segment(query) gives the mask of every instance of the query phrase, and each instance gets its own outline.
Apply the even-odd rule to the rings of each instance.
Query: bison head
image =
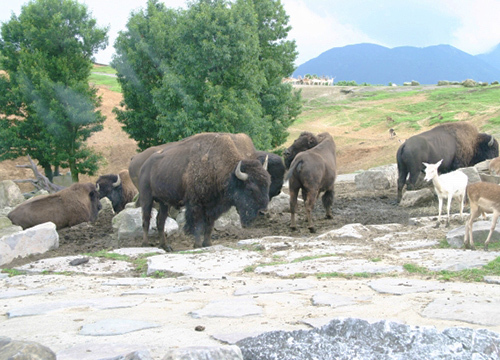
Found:
[[[484,161],[488,159],[492,159],[499,156],[499,145],[496,139],[491,135],[484,133],[478,133],[477,141],[474,155],[471,161],[471,165]]]
[[[298,138],[294,142],[290,147],[285,150],[283,154],[286,168],[288,169],[293,160],[298,153],[302,152],[314,147],[318,144],[318,140],[316,136],[309,132],[302,132]]]
[[[113,208],[117,213],[118,207],[122,202],[123,193],[122,188],[120,176],[113,174],[108,175],[104,175],[99,177],[96,183],[99,193],[99,199],[106,197],[113,203]]]
[[[247,227],[256,218],[259,212],[266,209],[269,201],[269,187],[271,182],[269,173],[265,170],[264,166],[257,160],[241,160],[238,164],[230,179],[229,190],[234,204],[239,214],[242,225]]]

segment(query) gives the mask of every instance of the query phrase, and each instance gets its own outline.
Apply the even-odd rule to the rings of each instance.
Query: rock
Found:
[[[108,211],[110,210],[114,212],[111,200],[110,201],[107,197],[103,197],[105,198],[100,199],[100,202],[102,207],[101,211]]]
[[[358,174],[355,177],[356,190],[365,190],[369,191],[374,190],[383,190],[398,186],[397,185],[397,180],[398,176],[396,164],[389,165],[373,168]]]
[[[310,330],[284,331],[275,331],[262,334],[258,336],[244,339],[237,342],[245,359],[261,360],[280,359],[362,359],[366,360],[393,359],[474,359],[481,353],[481,359],[492,359],[500,357],[500,335],[484,329],[450,328],[441,332],[432,327],[415,327],[385,320],[372,323],[358,319],[348,318],[333,320],[323,327]]]
[[[406,207],[422,206],[431,203],[435,199],[435,195],[433,191],[429,188],[425,188],[419,190],[411,191],[407,190],[403,195],[400,204],[401,206]]]
[[[25,201],[25,199],[21,191],[17,185],[13,181],[9,180],[0,181],[0,208],[7,207],[14,207],[20,204]]]
[[[54,223],[48,222],[33,227],[25,230],[20,231],[10,235],[3,236],[0,240],[0,265],[8,264],[14,259],[18,257],[25,257],[34,254],[40,254],[59,247],[59,237]]]
[[[21,226],[13,225],[9,218],[5,216],[0,216],[0,238],[7,235],[10,235],[23,230]]]
[[[142,208],[126,208],[112,218],[112,224],[115,234],[117,234],[119,244],[123,241],[141,238],[143,234],[142,225]],[[178,231],[179,230],[179,226],[175,220],[169,217],[168,216],[165,225],[165,231],[168,236]],[[157,211],[153,207],[151,215],[149,235],[151,235],[157,232],[156,225],[156,221]]]
[[[10,340],[9,338],[1,337],[0,340],[0,359],[25,360],[56,360],[56,354],[51,350],[47,347],[35,342],[27,341],[22,341]]]
[[[128,354],[124,356],[118,356],[108,360],[153,360],[153,359],[150,354],[149,351],[135,351],[133,352]]]
[[[478,247],[479,246],[483,246],[486,239],[489,233],[491,226],[491,221],[475,221],[472,227],[474,244]],[[446,238],[449,245],[454,248],[461,248],[464,246],[465,226],[464,225],[450,231],[446,234]],[[498,238],[500,234],[500,224],[497,223],[492,236],[490,243],[495,242]]]
[[[479,174],[481,181],[485,182],[489,182],[497,184],[500,184],[500,176],[483,173],[481,173]]]
[[[476,183],[477,182],[481,182],[481,178],[478,171],[475,167],[469,167],[465,168],[461,168],[460,171],[462,171],[468,178],[468,184]]]
[[[191,347],[175,349],[170,349],[166,354],[162,360],[203,360],[207,359],[214,360],[243,360],[243,356],[239,347],[234,345],[226,345],[228,346],[213,347],[203,346],[197,347]]]
[[[239,215],[235,207],[233,207],[235,206],[231,207],[229,211],[225,213],[215,221],[214,228],[217,230],[221,230],[229,226],[238,227],[236,228],[241,228],[241,224]]]

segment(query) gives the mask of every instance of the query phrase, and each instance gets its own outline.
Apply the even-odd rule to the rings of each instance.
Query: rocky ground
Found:
[[[315,209],[317,232],[313,235],[307,230],[301,207],[298,231],[288,229],[290,215],[286,212],[264,214],[251,228],[216,231],[213,238],[214,247],[206,251],[191,251],[193,239],[181,234],[172,236],[173,254],[164,254],[154,247],[142,249],[132,248],[119,249],[111,227],[112,213],[102,213],[95,225],[86,224],[60,231],[60,249],[26,259],[19,259],[6,267],[28,273],[0,279],[3,316],[0,320],[0,333],[16,340],[35,341],[51,348],[60,360],[108,359],[137,350],[148,351],[153,359],[162,359],[168,349],[195,346],[218,346],[235,343],[247,337],[275,330],[293,331],[310,329],[324,325],[333,319],[346,318],[377,320],[393,320],[409,325],[430,326],[442,330],[450,327],[485,328],[498,333],[500,329],[499,303],[500,291],[499,278],[473,283],[446,281],[432,274],[410,273],[404,268],[408,264],[430,270],[456,270],[481,266],[500,256],[500,252],[468,251],[441,247],[447,232],[462,225],[458,215],[454,215],[450,228],[436,227],[437,202],[425,207],[403,208],[397,205],[395,189],[373,192],[360,192],[348,176],[340,179],[336,187],[334,220],[326,220],[320,202]],[[97,258],[82,255],[103,250],[113,251],[125,258]],[[128,260],[152,251],[160,253],[143,262]],[[88,262],[75,266],[69,264],[71,260],[89,258]],[[459,210],[454,204],[453,213]]]

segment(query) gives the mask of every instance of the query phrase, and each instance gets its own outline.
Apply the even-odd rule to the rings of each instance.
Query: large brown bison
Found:
[[[52,194],[38,196],[22,203],[11,211],[7,216],[11,220],[13,224],[21,226],[24,229],[47,222],[53,222],[57,229],[74,226],[83,222],[96,222],[98,213],[101,208],[98,191],[93,183],[75,183],[69,187]]]
[[[232,206],[236,207],[243,225],[247,227],[260,211],[266,209],[269,199],[270,175],[256,158],[254,145],[246,134],[202,133],[185,139],[152,154],[142,165],[139,178],[140,203],[143,215],[143,246],[148,245],[148,232],[153,201],[159,202],[160,207],[157,219],[157,225],[160,236],[160,246],[169,251],[173,250],[165,238],[164,226],[169,207],[178,208],[185,205],[186,213],[186,222],[184,231],[195,236],[195,248],[211,245],[211,235],[215,221]]]
[[[124,209],[126,204],[131,203],[138,192],[136,187],[132,182],[128,170],[123,170],[118,174],[113,174],[103,175],[99,177],[96,183],[99,189],[99,198],[107,197],[112,203],[113,209],[117,214]]]
[[[318,144],[318,140],[316,136],[310,132],[305,131],[300,134],[300,136],[293,142],[294,143],[283,152],[286,169],[289,169],[292,162],[298,153],[312,148]]]
[[[326,211],[326,217],[332,219],[332,208],[334,196],[334,184],[336,177],[336,145],[331,135],[325,132],[317,135],[318,144],[314,147],[308,150],[298,153],[292,162],[288,173],[286,177],[289,181],[291,220],[290,228],[296,229],[295,215],[299,190],[302,190],[302,197],[304,199],[309,231],[315,232],[312,216],[312,212],[317,199],[322,191],[323,193],[322,199],[323,205]]]
[[[269,190],[269,196],[270,200],[281,192],[284,176],[286,170],[281,157],[272,153],[261,151],[257,151],[256,153],[258,161],[260,161],[263,165],[267,158],[268,163],[267,170],[271,176],[271,184]],[[133,156],[129,165],[129,171],[130,177],[134,185],[138,188],[139,186],[139,178],[140,170],[145,161],[153,154],[166,148],[166,147],[175,145],[178,143],[176,142],[169,143],[151,147]],[[248,156],[256,149],[248,148],[247,147],[246,139],[237,134],[228,134],[235,142],[236,146],[243,149]]]
[[[413,136],[406,140],[399,148],[397,152],[398,178],[398,190],[397,201],[400,202],[402,195],[402,190],[407,181],[408,174],[409,174],[408,185],[408,189],[414,188],[420,175],[424,168],[423,162],[430,163],[436,163],[443,158],[443,161],[439,169],[439,173],[447,173],[462,167],[466,167],[474,165],[487,159],[491,159],[499,155],[498,143],[493,136],[483,133],[479,133],[476,127],[466,122],[460,122],[441,125],[422,133]]]

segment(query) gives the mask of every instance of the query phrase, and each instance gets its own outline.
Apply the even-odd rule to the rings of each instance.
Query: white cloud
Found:
[[[335,17],[328,13],[319,14],[314,12],[307,6],[307,2],[302,0],[283,0],[282,2],[288,15],[290,16],[290,25],[293,27],[289,34],[289,38],[295,40],[299,51],[298,57],[296,61],[297,66],[309,60],[334,47],[342,47],[350,44],[365,43],[379,43],[379,42],[350,25],[340,23]]]
[[[500,27],[498,18],[500,13],[500,0],[477,0],[473,1],[467,0],[444,0],[441,4],[445,11],[457,17],[460,21],[461,25],[453,33],[453,39],[451,45],[473,55],[483,53],[488,51],[493,47],[500,43]]]

